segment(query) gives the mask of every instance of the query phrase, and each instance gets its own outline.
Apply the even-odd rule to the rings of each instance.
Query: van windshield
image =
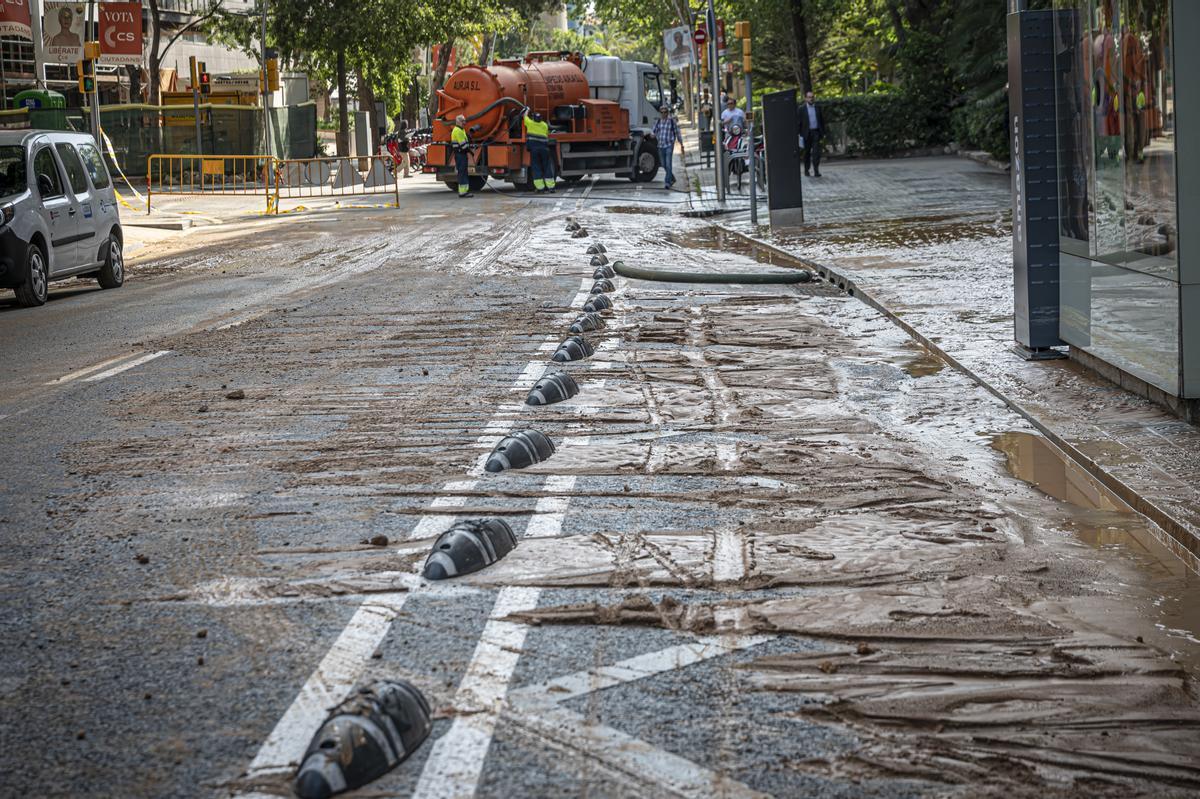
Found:
[[[24,147],[17,145],[0,146],[0,198],[7,197],[18,194],[26,190],[27,184]]]

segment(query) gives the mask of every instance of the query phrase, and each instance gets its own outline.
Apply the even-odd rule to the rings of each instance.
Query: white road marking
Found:
[[[330,708],[341,702],[359,678],[368,660],[385,636],[408,595],[407,593],[379,594],[361,605],[261,747],[249,767],[247,775],[251,777],[291,770],[297,767],[311,738],[325,718]]]
[[[500,591],[469,666],[454,698],[453,707],[459,714],[448,731],[435,742],[411,799],[467,798],[474,795],[511,678],[517,664],[528,630],[525,624],[501,620],[508,614],[536,607],[540,589],[528,587],[508,587]]]
[[[512,691],[508,696],[510,707],[504,718],[541,737],[549,747],[583,759],[599,761],[658,788],[647,792],[646,796],[671,794],[696,797],[759,797],[764,796],[742,783],[595,721],[561,706],[561,702],[618,685],[681,669],[703,661],[771,641],[773,636],[703,636],[695,641],[636,656],[612,665],[578,672]]]
[[[744,538],[733,528],[722,527],[716,530],[713,553],[713,582],[734,582],[745,577]]]
[[[524,537],[556,537],[561,535],[563,523],[571,498],[567,496],[548,495],[540,498],[536,504],[534,516],[530,519]],[[549,494],[567,494],[573,490],[577,479],[574,475],[553,475],[547,477],[543,489]]]
[[[127,353],[78,370],[46,382],[44,385],[58,385],[73,381],[91,373],[134,356],[135,354]]]
[[[95,382],[103,380],[134,368],[168,354],[171,350],[164,350],[144,355],[133,360],[90,376],[83,379],[86,382]]]
[[[514,587],[501,589],[471,663],[456,694],[455,705],[483,711],[458,717],[448,733],[435,743],[414,796],[471,796],[474,792],[511,675],[514,671],[528,626],[500,620],[514,611],[535,608],[540,588]],[[358,679],[366,662],[388,630],[407,594],[383,594],[363,604],[302,690],[252,762],[248,774],[254,776],[292,768],[324,718],[328,708],[342,699]],[[468,472],[471,479],[449,481],[442,486],[446,495],[433,498],[430,509],[462,507],[467,499],[460,494],[477,486],[488,454],[484,452]],[[407,539],[435,536],[453,524],[455,514],[424,514]],[[514,390],[529,390],[544,373],[547,363],[541,359],[529,363],[514,382]],[[581,307],[589,295],[582,290],[572,302],[572,309]],[[569,490],[565,483],[547,480],[547,485]],[[496,436],[483,435],[476,443],[498,440]],[[553,514],[565,514],[566,505],[556,505]],[[562,441],[587,443],[586,436]],[[499,420],[493,417],[489,427],[500,428]],[[238,798],[247,799],[260,794],[247,793]]]

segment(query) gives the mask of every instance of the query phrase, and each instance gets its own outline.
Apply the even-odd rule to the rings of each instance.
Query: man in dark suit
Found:
[[[805,103],[799,108],[800,124],[800,135],[803,139],[805,175],[810,176],[821,177],[820,164],[822,149],[822,141],[825,130],[825,125],[821,108],[816,104],[814,93],[810,90],[805,93]]]

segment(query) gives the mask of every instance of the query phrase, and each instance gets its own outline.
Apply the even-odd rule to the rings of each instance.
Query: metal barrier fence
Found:
[[[152,195],[262,195],[267,205],[267,211],[271,210],[275,158],[262,155],[225,155],[209,156],[154,154],[147,158],[147,214],[151,212]]]
[[[280,199],[322,198],[391,193],[399,206],[399,184],[396,161],[388,154],[359,157],[288,159],[277,159],[274,174],[274,201],[268,206],[278,213]]]
[[[147,213],[151,213],[153,196],[219,196],[224,195],[263,196],[267,213],[278,213],[280,199],[326,198],[386,194],[399,206],[399,177],[395,160],[387,155],[341,158],[278,159],[264,155],[215,155],[211,156],[154,154],[147,157]]]

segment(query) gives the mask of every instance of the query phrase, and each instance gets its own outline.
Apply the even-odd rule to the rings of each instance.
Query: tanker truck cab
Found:
[[[472,191],[478,190],[488,178],[508,181],[524,189],[531,185],[530,161],[522,118],[525,113],[539,113],[550,126],[552,157],[559,177],[571,183],[593,174],[612,174],[640,182],[653,180],[659,169],[658,150],[649,135],[664,97],[659,69],[650,63],[626,62],[610,56],[584,57],[580,53],[556,52],[529,53],[524,59],[497,60],[487,67],[472,65],[457,70],[437,93],[438,111],[433,122],[433,141],[427,151],[426,172],[431,172],[453,189],[458,186],[450,140],[455,115],[465,116],[472,149],[468,170]]]

